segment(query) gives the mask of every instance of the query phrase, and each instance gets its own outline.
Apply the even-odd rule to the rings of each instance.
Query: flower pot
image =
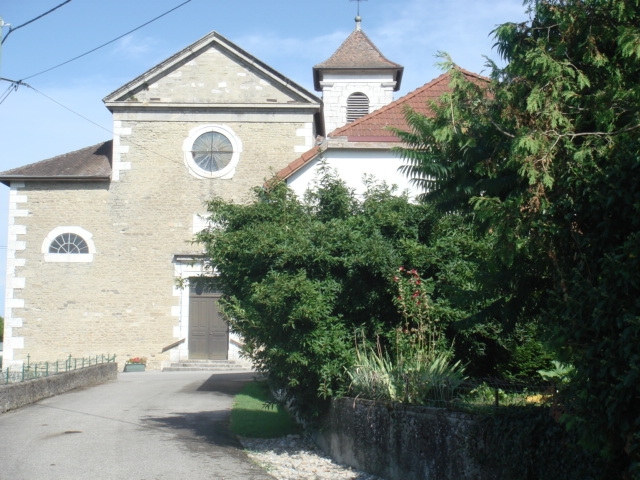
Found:
[[[146,365],[144,364],[125,364],[124,368],[124,372],[144,372],[145,370]]]

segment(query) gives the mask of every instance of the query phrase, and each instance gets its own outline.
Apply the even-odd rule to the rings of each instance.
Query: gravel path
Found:
[[[280,480],[331,480],[336,479],[359,480],[383,480],[378,477],[340,465],[332,461],[329,457],[319,450],[311,440],[297,435],[289,435],[281,438],[267,439],[239,438],[242,444],[250,458],[265,469],[269,474]]]

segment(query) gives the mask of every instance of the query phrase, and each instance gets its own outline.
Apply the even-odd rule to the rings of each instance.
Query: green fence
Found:
[[[104,363],[110,363],[115,362],[116,355],[103,355],[75,358],[70,355],[67,359],[53,362],[38,362],[32,363],[29,354],[21,366],[9,367],[4,370],[0,379],[0,384],[18,383],[38,378],[46,377]]]

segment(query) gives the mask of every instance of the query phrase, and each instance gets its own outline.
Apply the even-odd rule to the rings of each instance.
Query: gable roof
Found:
[[[314,66],[313,69],[314,87],[317,91],[321,91],[320,80],[321,72],[327,70],[360,70],[364,69],[375,70],[389,70],[394,71],[394,79],[396,82],[395,91],[399,90],[404,67],[387,59],[360,28],[356,28],[333,54],[329,59]]]
[[[410,129],[405,119],[404,109],[408,107],[430,118],[434,115],[430,107],[430,103],[439,99],[442,95],[450,90],[450,85],[451,72],[446,72],[419,88],[383,107],[329,133],[328,137],[335,140],[344,139],[348,142],[358,143],[371,142],[392,144],[398,142],[398,138],[387,128],[391,127],[406,130]],[[275,175],[285,180],[307,164],[311,162],[331,146],[325,143],[322,147],[315,147],[304,153]],[[488,78],[457,67],[470,80],[476,82],[489,82]],[[363,144],[362,148],[366,148]]]
[[[0,173],[0,182],[10,186],[10,181],[22,181],[26,180],[41,181],[109,181],[111,176],[112,140],[34,163]]]
[[[152,84],[172,71],[190,58],[197,56],[213,45],[233,55],[252,68],[293,97],[299,99],[297,106],[304,105],[315,106],[319,109],[321,100],[316,96],[233,43],[217,32],[213,31],[142,74],[105,97],[103,101],[110,109],[118,105],[136,105],[137,102],[128,101],[124,102],[127,97],[135,91]],[[287,107],[293,107],[296,105],[283,105]]]

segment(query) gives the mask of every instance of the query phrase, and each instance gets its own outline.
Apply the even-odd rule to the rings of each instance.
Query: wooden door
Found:
[[[190,289],[189,314],[189,359],[198,359],[224,360],[228,358],[229,335],[227,323],[219,312],[218,301],[222,295],[218,292],[212,291],[205,288],[196,288],[197,283],[192,281],[193,285]]]

